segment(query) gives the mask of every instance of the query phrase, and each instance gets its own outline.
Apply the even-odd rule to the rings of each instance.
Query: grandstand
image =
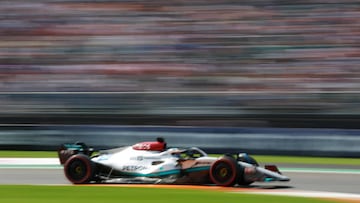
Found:
[[[121,124],[161,124],[168,122],[177,125],[210,124],[245,126],[252,125],[261,126],[314,127],[348,127],[357,128],[360,98],[360,3],[356,0],[319,0],[279,1],[259,0],[231,1],[190,0],[148,1],[143,0],[125,1],[45,0],[32,1],[0,1],[0,98],[2,122],[57,122],[89,122],[94,123],[101,122]]]

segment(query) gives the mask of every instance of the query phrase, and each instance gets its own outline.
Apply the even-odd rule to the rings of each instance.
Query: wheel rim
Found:
[[[224,168],[220,169],[220,176],[222,177],[226,177],[228,173],[228,169],[227,168]]]
[[[76,160],[71,163],[70,164],[68,170],[69,175],[70,175],[73,180],[78,181],[86,177],[87,172],[86,168],[86,164],[83,162],[79,160]]]
[[[221,164],[217,164],[219,165],[215,167],[214,173],[214,177],[215,177],[217,181],[222,182],[220,183],[228,182],[231,177],[232,175],[233,177],[233,172],[231,171],[231,167],[228,165],[224,163],[220,163]]]

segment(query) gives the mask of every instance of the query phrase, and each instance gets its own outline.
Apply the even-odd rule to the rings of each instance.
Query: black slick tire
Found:
[[[94,172],[95,166],[88,156],[81,154],[71,156],[65,163],[64,166],[65,177],[66,176],[68,180],[74,184],[82,184],[89,183],[94,176]]]
[[[225,156],[220,158],[213,163],[212,164],[210,168],[209,175],[212,182],[217,185],[220,186],[228,187],[233,186],[236,182],[238,178],[238,167],[237,163],[235,159],[229,156]]]

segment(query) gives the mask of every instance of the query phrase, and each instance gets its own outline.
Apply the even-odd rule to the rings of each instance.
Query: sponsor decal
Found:
[[[199,161],[195,163],[195,166],[207,165],[205,166],[210,165],[214,162],[206,161],[200,161],[202,162]]]
[[[149,143],[139,143],[135,145],[135,147],[141,150],[150,150],[151,148],[151,144]]]
[[[124,171],[130,172],[139,171],[146,170],[147,168],[146,166],[136,165],[127,165],[123,166],[121,170]]]
[[[149,156],[151,157],[143,156],[137,156],[135,157],[130,157],[130,160],[135,161],[151,160],[159,160],[159,157],[153,157]]]
[[[130,157],[130,160],[135,161],[141,161],[145,158],[142,156],[137,156],[135,157]]]

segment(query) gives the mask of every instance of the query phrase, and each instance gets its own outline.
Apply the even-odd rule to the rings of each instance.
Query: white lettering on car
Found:
[[[150,150],[151,149],[151,145],[147,143],[139,143],[141,144],[136,144],[138,145],[136,146],[142,150]]]
[[[137,161],[141,161],[145,158],[142,156],[138,156],[136,157],[130,157],[130,160]]]

